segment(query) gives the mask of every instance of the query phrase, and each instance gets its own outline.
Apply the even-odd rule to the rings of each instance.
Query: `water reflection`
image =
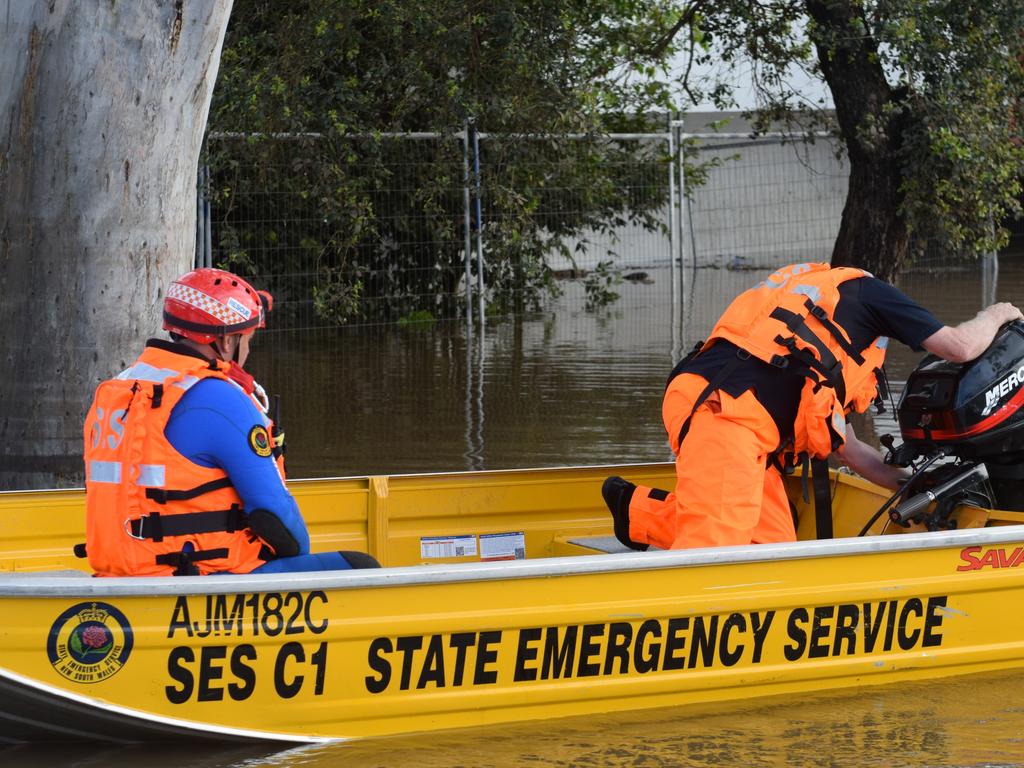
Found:
[[[268,754],[266,750],[178,744],[105,747],[62,745],[0,748],[0,763],[6,768],[42,768],[51,766],[119,768],[138,765],[161,768],[187,764],[199,768],[409,768],[506,768],[529,765],[547,768],[577,766],[678,766],[682,767],[791,765],[949,767],[1024,765],[1024,707],[1019,698],[1024,672],[979,674],[943,680],[856,689],[832,694],[802,695],[793,700],[777,697],[758,703],[718,705],[633,712],[304,747]]]
[[[191,768],[225,768],[232,766],[257,765],[270,766],[280,748],[273,746],[216,745],[208,742],[198,743],[180,741],[173,744],[142,744],[98,745],[73,743],[37,744],[0,747],[0,764],[6,768],[123,768],[142,766],[149,768],[182,768],[185,764]]]
[[[660,461],[670,458],[659,415],[665,377],[676,359],[705,336],[730,299],[765,275],[762,271],[685,270],[682,307],[673,312],[671,272],[668,268],[649,271],[648,280],[617,285],[621,298],[609,309],[596,313],[584,312],[582,284],[567,282],[565,294],[546,311],[491,325],[468,336],[461,322],[421,328],[367,327],[313,332],[270,332],[260,337],[250,366],[283,401],[283,420],[289,440],[289,468],[292,476],[323,476]],[[1018,303],[1024,300],[1024,262],[1004,255],[995,292],[991,273],[978,268],[906,274],[900,287],[951,325],[971,317],[982,305],[984,293]],[[892,379],[903,380],[922,355],[893,343],[888,366]]]
[[[1024,710],[1017,695],[1024,678],[1021,673],[1007,676],[977,675],[940,681],[853,690],[831,695],[801,695],[797,701],[775,698],[767,703],[639,712],[557,720],[546,723],[486,728],[322,746],[283,753],[265,762],[251,759],[245,765],[326,768],[330,766],[421,766],[428,768],[539,766],[679,766],[683,767],[799,765],[866,766],[1007,766],[1024,764]]]

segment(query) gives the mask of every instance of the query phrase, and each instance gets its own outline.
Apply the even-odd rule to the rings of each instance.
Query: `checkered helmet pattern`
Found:
[[[191,271],[170,284],[164,301],[163,328],[201,343],[210,343],[219,336],[237,333],[249,334],[259,327],[265,327],[265,311],[272,304],[269,294],[257,291],[244,279],[223,270],[203,268]]]
[[[223,325],[231,325],[248,320],[251,315],[243,315],[240,311],[225,304],[195,288],[174,281],[170,286],[167,293],[167,298],[177,300],[211,316],[216,321]]]

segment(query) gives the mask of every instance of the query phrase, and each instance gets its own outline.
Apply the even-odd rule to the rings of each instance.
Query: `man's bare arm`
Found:
[[[954,327],[945,326],[921,342],[925,350],[951,362],[965,362],[975,359],[987,348],[1002,325],[1013,320],[1024,319],[1020,309],[1010,303],[1004,302],[991,305],[982,310],[974,317]]]
[[[839,460],[856,473],[868,480],[891,490],[896,490],[909,475],[906,469],[886,464],[880,452],[871,446],[859,440],[851,424],[846,424],[845,441],[836,452]]]

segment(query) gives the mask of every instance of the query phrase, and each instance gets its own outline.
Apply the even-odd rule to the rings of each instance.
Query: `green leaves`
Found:
[[[207,147],[214,180],[219,259],[246,272],[272,276],[285,314],[311,302],[319,318],[336,323],[411,316],[422,309],[437,317],[454,315],[464,275],[463,148],[456,135],[469,117],[490,134],[529,136],[664,128],[664,121],[635,116],[672,105],[665,68],[680,38],[693,16],[688,6],[664,0],[361,0],[236,0],[211,113],[210,132],[323,134],[319,139],[251,142],[211,138]],[[664,204],[667,193],[664,172],[638,192],[653,163],[663,168],[668,158],[650,158],[650,148],[591,140],[491,139],[482,142],[481,190],[485,233],[488,301],[506,308],[533,305],[557,289],[547,263],[565,239],[627,217],[655,226],[644,214]],[[382,132],[441,132],[437,140],[384,138]]]
[[[801,68],[826,78],[835,104],[838,129],[849,152],[852,182],[846,212],[864,214],[841,231],[835,252],[863,265],[865,257],[889,263],[880,273],[890,274],[898,268],[911,238],[919,250],[927,245],[970,256],[998,247],[1006,238],[998,224],[1019,212],[1019,180],[1024,173],[1020,113],[1024,82],[1021,66],[1024,55],[1024,5],[1018,0],[801,0],[762,4],[728,0],[702,6],[701,30],[714,41],[709,59],[750,63],[761,108],[755,125],[766,129],[775,121],[808,125],[808,118],[827,124],[829,117],[791,108],[801,100],[787,84],[789,74]],[[731,90],[716,85],[706,86],[720,104],[729,102]],[[698,57],[703,48],[695,44],[691,49]]]

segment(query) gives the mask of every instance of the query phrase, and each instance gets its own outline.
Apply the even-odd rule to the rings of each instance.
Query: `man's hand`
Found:
[[[1007,302],[1001,302],[988,306],[979,313],[990,313],[999,326],[1014,320],[1024,319],[1024,315],[1014,304]]]

